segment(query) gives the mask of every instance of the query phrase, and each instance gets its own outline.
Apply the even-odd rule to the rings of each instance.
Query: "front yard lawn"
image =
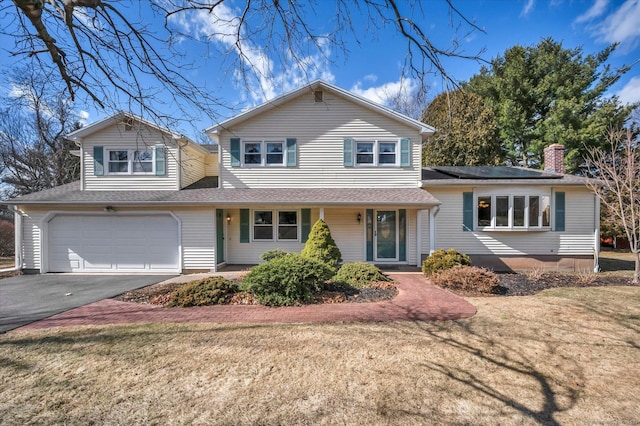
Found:
[[[546,290],[534,296],[468,298],[478,309],[477,315],[467,320],[429,323],[419,322],[324,324],[159,324],[88,327],[11,332],[0,337],[0,423],[8,425],[41,424],[444,424],[494,425],[635,424],[640,417],[638,394],[640,379],[640,287],[567,288]]]

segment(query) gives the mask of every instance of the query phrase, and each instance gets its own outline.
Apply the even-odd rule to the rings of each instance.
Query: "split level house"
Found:
[[[228,264],[257,264],[263,252],[275,248],[298,253],[303,247],[313,224],[320,218],[328,224],[345,262],[362,261],[385,265],[420,265],[422,260],[437,248],[454,248],[471,256],[474,263],[502,269],[536,265],[559,269],[592,269],[598,249],[598,200],[586,187],[583,178],[564,175],[560,170],[542,171],[505,167],[473,168],[458,167],[422,168],[421,149],[435,129],[321,80],[317,81],[206,129],[215,144],[203,145],[128,113],[120,113],[70,133],[67,138],[77,144],[81,163],[80,181],[10,200],[16,223],[16,267],[30,273],[67,272],[180,273],[217,270]],[[550,164],[562,164],[562,146],[549,147]]]

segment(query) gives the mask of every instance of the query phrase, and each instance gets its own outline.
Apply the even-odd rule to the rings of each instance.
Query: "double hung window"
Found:
[[[112,150],[107,150],[107,174],[154,174],[154,150],[150,149],[142,150],[129,150],[116,149]]]
[[[243,162],[245,165],[264,166],[285,166],[285,143],[281,140],[261,140],[259,141],[243,141]]]
[[[271,241],[275,240],[280,241],[294,241],[298,240],[298,211],[285,211],[255,210],[253,217],[253,239],[257,241]]]
[[[371,141],[362,140],[364,141],[357,140],[355,141],[356,153],[356,165],[361,166],[398,166],[398,141],[373,140]]]

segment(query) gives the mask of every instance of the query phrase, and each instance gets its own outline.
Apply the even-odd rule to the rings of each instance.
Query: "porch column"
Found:
[[[416,266],[419,267],[421,266],[422,236],[422,213],[426,210],[417,210],[416,215],[417,215],[416,220],[417,231],[416,234],[416,248],[417,252],[416,259]]]
[[[435,206],[429,210],[430,217],[429,224],[429,245],[430,243],[429,252],[430,256],[435,250],[436,244],[435,238],[436,240],[436,216],[440,210],[440,206]]]
[[[322,219],[324,222],[324,208],[319,208],[319,219]]]

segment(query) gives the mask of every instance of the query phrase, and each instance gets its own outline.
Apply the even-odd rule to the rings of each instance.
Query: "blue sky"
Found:
[[[357,39],[350,36],[345,39],[346,53],[326,45],[321,51],[310,51],[305,58],[305,66],[295,66],[290,62],[282,64],[273,54],[275,50],[247,42],[245,48],[255,66],[272,78],[262,78],[259,73],[248,73],[250,90],[236,82],[238,70],[231,67],[238,55],[227,36],[205,37],[210,34],[228,32],[228,28],[205,13],[194,13],[171,20],[170,25],[209,43],[204,44],[185,39],[180,40],[188,59],[197,65],[188,78],[214,92],[228,104],[236,107],[235,112],[258,104],[317,78],[321,78],[348,90],[382,103],[397,92],[415,86],[415,81],[401,80],[402,63],[406,52],[406,41],[389,27],[370,32],[363,17],[353,13],[354,26],[359,27]],[[471,55],[483,50],[482,58],[488,61],[516,44],[527,46],[534,45],[547,36],[562,42],[565,48],[583,47],[585,54],[599,52],[612,42],[621,44],[608,60],[613,68],[636,63],[611,90],[625,103],[640,101],[640,47],[640,0],[454,0],[454,4],[465,17],[485,31],[475,31],[468,35],[464,27],[457,35],[460,52]],[[456,34],[450,23],[449,10],[443,0],[417,2],[423,7],[410,11],[434,43],[441,47],[449,47]],[[308,24],[319,33],[330,30],[335,21],[335,1],[317,0],[315,19]],[[471,60],[451,59],[444,62],[448,73],[459,81],[465,81],[478,72],[482,64]],[[144,23],[156,28],[162,36],[162,21],[134,2],[125,12],[134,19],[141,12]],[[215,9],[220,18],[232,19],[241,13],[244,1],[227,0]],[[76,108],[89,123],[108,115],[111,111],[100,111],[90,104],[77,103]],[[177,129],[194,138],[197,131],[214,124],[204,117],[193,123],[192,128]],[[443,91],[443,80],[437,76],[429,76],[427,82],[430,86],[429,99]],[[218,114],[221,119],[234,114],[230,110],[221,108]],[[11,47],[5,35],[0,40],[5,51]],[[3,51],[3,66],[12,66]]]

